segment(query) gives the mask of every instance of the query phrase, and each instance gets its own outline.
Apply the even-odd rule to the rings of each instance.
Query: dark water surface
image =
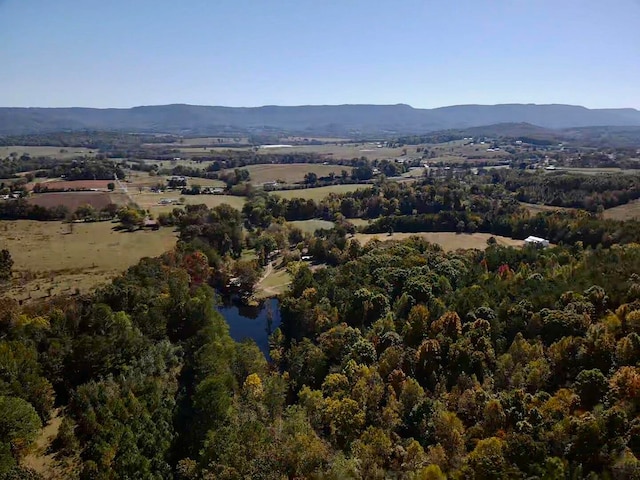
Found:
[[[227,299],[218,309],[227,322],[230,328],[230,334],[233,339],[237,341],[241,341],[249,338],[253,339],[258,346],[267,357],[269,356],[269,348],[268,337],[280,324],[281,320],[278,300],[274,298],[262,302],[256,307],[251,307],[244,305],[239,301],[235,299]]]

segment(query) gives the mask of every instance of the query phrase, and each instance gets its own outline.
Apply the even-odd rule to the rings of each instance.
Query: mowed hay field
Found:
[[[75,212],[80,206],[88,204],[99,210],[111,203],[119,205],[126,205],[129,201],[129,197],[121,193],[93,192],[58,192],[54,193],[47,193],[33,194],[27,200],[31,204],[47,208],[51,208],[62,205],[68,208],[70,212]]]
[[[39,184],[42,188],[46,188],[52,190],[88,190],[92,189],[107,190],[109,184],[115,182],[112,180],[85,180],[65,181],[52,179],[54,180],[40,181],[37,180],[28,184],[27,183],[27,188],[32,191],[36,184]]]
[[[327,176],[332,172],[339,177],[343,169],[350,173],[353,167],[338,165],[329,165],[306,163],[300,164],[267,164],[251,165],[242,167],[250,172],[250,181],[255,185],[260,185],[266,182],[270,182],[274,181],[287,184],[303,182],[306,174],[311,172],[315,173],[318,177]],[[196,183],[194,179],[193,183]]]
[[[640,200],[636,200],[623,205],[622,205],[608,209],[603,212],[603,215],[605,219],[621,220],[640,219]]]
[[[0,222],[0,246],[9,250],[14,261],[14,276],[17,282],[8,293],[12,296],[19,299],[43,297],[48,294],[48,289],[52,288],[53,295],[73,291],[77,288],[85,292],[117,275],[146,256],[152,257],[157,256],[171,249],[176,243],[177,234],[171,228],[162,228],[157,231],[143,231],[129,232],[112,230],[115,224],[111,222],[79,223],[69,224],[58,222],[41,222],[26,220]]]
[[[347,184],[345,185],[334,185],[322,187],[301,189],[283,190],[270,192],[271,194],[280,196],[282,198],[286,199],[297,198],[310,199],[318,201],[324,199],[331,193],[340,194],[353,192],[357,190],[371,187],[373,185],[367,184]]]
[[[329,221],[313,219],[311,220],[293,221],[287,222],[292,226],[299,228],[302,232],[309,233],[313,234],[316,230],[321,229],[332,229],[335,225],[333,222]]]
[[[16,153],[19,157],[25,154],[32,156],[30,157],[46,156],[61,159],[70,159],[85,156],[91,156],[98,151],[80,147],[67,147],[43,146],[5,146],[0,148],[0,158],[8,157],[12,153]]]
[[[159,202],[164,199],[168,199],[176,201],[183,197],[186,205],[191,205],[204,204],[211,208],[224,204],[227,204],[241,211],[246,201],[246,197],[227,195],[183,195],[178,191],[173,191],[161,193],[131,193],[130,197],[138,206],[155,214],[170,212],[177,207],[182,207],[183,205],[172,204],[166,205],[160,205]]]
[[[272,148],[268,146],[265,148],[258,148],[257,155],[275,154],[300,153],[314,153],[325,156],[329,158],[349,160],[355,158],[359,158],[364,156],[371,160],[400,157],[403,153],[403,148],[407,148],[407,153],[414,153],[417,146],[389,148],[385,147],[377,148],[377,144],[373,143],[329,143],[331,144],[311,145],[297,145]],[[199,148],[191,147],[178,147],[182,154],[192,156],[204,156],[209,155],[212,151],[217,152],[229,150],[236,151],[249,151],[254,150],[250,147],[240,147],[236,148],[224,147]]]
[[[132,171],[127,173],[127,177],[123,185],[125,185],[129,191],[129,193],[138,192],[140,188],[146,190],[159,184],[166,185],[170,176],[152,176],[145,172],[140,172]],[[197,185],[204,187],[223,187],[226,185],[223,181],[214,179],[209,179],[197,177],[186,177],[188,186]]]
[[[376,234],[368,234],[358,233],[354,237],[363,245],[375,239],[382,241],[404,240],[413,236],[418,236],[432,243],[438,244],[446,251],[452,251],[460,249],[479,249],[484,250],[487,246],[487,240],[493,236],[499,245],[517,247],[522,247],[524,243],[523,240],[517,240],[506,237],[484,233],[464,234],[459,234],[452,232],[423,232],[419,233],[396,233],[389,235],[384,233]]]

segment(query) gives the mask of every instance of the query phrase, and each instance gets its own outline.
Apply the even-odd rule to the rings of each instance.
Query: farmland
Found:
[[[154,187],[159,184],[165,185],[170,176],[164,176],[150,175],[146,172],[130,171],[127,174],[126,180],[122,183],[128,188],[132,190],[147,189]],[[197,177],[186,177],[188,185],[199,185],[203,187],[224,187],[225,183],[216,179],[209,179]]]
[[[46,156],[63,160],[68,159],[76,158],[79,156],[90,156],[97,152],[86,148],[74,147],[63,148],[51,146],[4,146],[0,148],[0,158],[4,158],[9,156],[13,153],[17,154],[19,157],[25,154],[34,157]]]
[[[57,192],[53,193],[41,193],[30,196],[28,200],[30,204],[47,208],[51,208],[60,205],[67,207],[70,212],[75,212],[80,206],[88,204],[92,206],[95,210],[100,210],[111,203],[122,205],[129,203],[129,197],[121,193],[93,192]]]
[[[535,204],[520,202],[521,205],[531,213],[531,215],[535,215],[542,212],[550,211],[554,211],[571,210],[571,209],[565,207],[549,206],[550,205]]]
[[[71,229],[70,225],[60,222],[41,222],[25,220],[2,222],[0,229],[0,247],[9,249],[15,262],[14,269],[17,282],[9,291],[10,295],[21,299],[29,297],[38,298],[46,295],[51,287],[54,295],[79,288],[83,292],[88,291],[116,275],[146,256],[156,256],[172,248],[176,240],[176,233],[167,228],[154,231],[120,232],[113,229],[114,224],[110,222],[82,223],[75,223]]]
[[[310,199],[318,201],[323,199],[332,193],[337,194],[349,193],[360,189],[372,186],[368,184],[347,184],[345,185],[334,185],[322,187],[276,191],[271,193],[285,199],[298,198]]]
[[[432,243],[438,244],[446,251],[453,251],[459,249],[485,249],[489,238],[494,237],[499,245],[515,247],[521,247],[524,241],[485,233],[463,234],[459,234],[451,232],[424,232],[422,233],[394,233],[393,235],[381,234],[365,234],[359,233],[355,235],[355,239],[359,241],[363,245],[375,239],[382,241],[403,240],[415,236],[422,238]]]
[[[183,197],[185,204],[204,204],[211,208],[223,204],[228,204],[237,209],[241,209],[246,201],[245,197],[226,195],[183,195],[178,191],[172,191],[161,193],[131,193],[130,198],[142,208],[149,211],[153,214],[172,211],[177,205],[173,204],[161,205],[158,203],[163,199],[167,199],[177,201]]]
[[[622,205],[608,209],[603,212],[604,219],[623,220],[627,220],[636,219],[640,218],[640,200],[636,200],[623,205]]]
[[[256,185],[274,181],[287,184],[303,182],[306,174],[312,172],[319,176],[317,177],[326,176],[333,172],[338,177],[343,169],[349,173],[353,170],[350,166],[332,165],[328,165],[304,163],[297,164],[267,164],[251,165],[243,168],[249,171],[251,182]],[[192,183],[197,183],[194,179]]]
[[[330,229],[334,227],[334,223],[329,221],[321,220],[313,219],[315,220],[290,221],[289,224],[295,227],[299,228],[304,232],[313,234],[316,230],[321,229]]]
[[[87,190],[94,189],[107,190],[109,183],[113,183],[113,180],[85,180],[65,181],[53,179],[42,181],[34,181],[27,185],[28,190],[33,190],[36,184],[40,184],[41,188],[46,188],[50,190]]]
[[[282,154],[285,153],[289,154],[300,153],[304,154],[315,153],[329,158],[342,159],[346,159],[359,158],[365,156],[371,160],[397,157],[403,154],[403,149],[399,147],[395,148],[378,148],[375,143],[328,143],[317,145],[301,145],[285,146],[277,148],[260,148],[256,151],[258,155],[274,153]],[[181,154],[193,156],[204,156],[209,155],[212,151],[219,152],[228,150],[243,151],[250,151],[253,147],[241,147],[235,148],[223,147],[201,148],[188,147],[184,148],[178,148]]]

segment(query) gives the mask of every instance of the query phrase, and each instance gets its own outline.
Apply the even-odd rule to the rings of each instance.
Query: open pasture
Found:
[[[120,193],[94,192],[88,191],[86,192],[58,192],[33,194],[28,198],[28,202],[33,205],[37,205],[47,208],[51,208],[62,205],[66,207],[71,212],[75,212],[80,206],[88,204],[98,211],[112,203],[119,205],[125,205],[129,202],[129,198],[126,194]]]
[[[528,210],[532,215],[535,215],[542,212],[553,211],[569,211],[574,209],[564,207],[552,206],[539,204],[535,204],[520,202],[521,206]]]
[[[84,180],[66,181],[53,179],[44,181],[40,181],[37,179],[27,185],[27,189],[32,190],[38,182],[43,188],[47,188],[51,190],[89,190],[91,189],[108,190],[109,183],[114,183],[114,180]]]
[[[166,185],[168,180],[171,176],[161,176],[155,175],[151,176],[146,172],[132,171],[127,173],[126,181],[122,183],[131,191],[139,191],[140,189],[147,190],[159,184]],[[209,179],[197,177],[186,177],[188,186],[197,185],[204,187],[224,187],[225,183],[220,180],[214,179]]]
[[[131,193],[130,197],[138,206],[155,214],[170,212],[177,207],[181,207],[182,205],[173,204],[161,205],[159,201],[166,199],[176,201],[180,199],[184,199],[184,204],[191,205],[204,204],[211,208],[224,204],[228,204],[234,208],[241,210],[246,201],[245,197],[226,195],[183,195],[178,191],[168,191],[161,193],[139,193],[135,192]]]
[[[289,184],[303,182],[306,174],[311,172],[316,174],[318,177],[327,176],[332,172],[339,177],[343,169],[351,174],[352,167],[339,165],[327,165],[308,163],[297,163],[295,164],[266,164],[250,165],[242,168],[250,171],[250,181],[255,185],[260,185],[269,182],[277,181],[279,183]],[[196,183],[195,180],[191,183]]]
[[[620,220],[624,221],[634,219],[640,219],[640,200],[636,200],[623,205],[622,205],[608,209],[603,212],[604,219]]]
[[[432,243],[438,244],[446,251],[454,251],[460,249],[479,249],[484,250],[487,246],[487,241],[490,237],[494,237],[499,245],[517,247],[523,246],[524,242],[506,237],[484,233],[464,234],[459,234],[452,232],[422,232],[418,233],[395,233],[392,235],[382,233],[378,234],[368,234],[358,233],[354,237],[363,245],[375,239],[382,241],[403,240],[415,236],[420,237]]]
[[[41,222],[26,220],[5,221],[0,224],[0,246],[9,250],[14,261],[14,282],[8,293],[13,297],[21,299],[45,297],[52,288],[52,294],[71,293],[77,288],[81,291],[85,292],[117,275],[130,266],[136,264],[141,258],[157,256],[170,249],[175,245],[177,235],[171,228],[162,228],[157,231],[139,231],[133,232],[115,231],[113,222],[78,223],[68,224],[61,222]]]
[[[28,202],[33,205],[38,205],[42,207],[49,208],[57,207],[58,205],[62,205],[68,208],[70,212],[74,212],[82,205],[90,205],[97,210],[101,210],[112,202],[118,205],[126,205],[129,201],[129,197],[122,193],[92,192],[55,192],[53,193],[36,193],[29,197]]]
[[[18,157],[26,154],[32,157],[38,157],[42,156],[53,157],[59,159],[71,159],[84,156],[93,156],[97,151],[86,148],[78,147],[37,146],[0,146],[0,158],[4,158],[9,157],[12,153],[16,153]]]
[[[331,229],[336,225],[332,222],[323,220],[313,219],[312,220],[292,221],[288,222],[290,225],[301,229],[303,232],[313,234],[316,230],[321,229]]]
[[[267,148],[261,147],[257,148],[256,152],[258,155],[269,154],[278,154],[299,153],[308,154],[315,153],[319,155],[325,156],[328,160],[332,159],[349,160],[355,158],[366,157],[370,160],[396,158],[402,156],[406,148],[407,155],[419,156],[421,154],[416,154],[416,147],[412,146],[391,148],[387,147],[378,147],[377,143],[368,142],[362,143],[330,143],[315,145],[287,145],[285,141],[281,147],[267,146]],[[253,151],[254,147],[179,147],[179,151],[184,155],[195,156],[203,156],[210,155],[212,151],[217,153],[228,150],[237,151]]]
[[[199,146],[218,146],[222,144],[228,145],[231,144],[244,144],[248,143],[248,137],[198,137],[196,138],[183,138],[176,142],[166,143],[155,143],[143,144],[147,147],[152,147],[163,146],[177,148]]]
[[[275,191],[270,193],[285,199],[298,198],[310,199],[318,201],[324,199],[331,193],[338,194],[353,192],[359,189],[371,187],[371,184],[347,184],[343,185],[333,185],[322,187],[287,190]]]

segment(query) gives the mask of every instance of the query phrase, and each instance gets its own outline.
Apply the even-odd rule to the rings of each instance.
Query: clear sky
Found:
[[[115,107],[175,103],[239,106],[362,103],[388,104],[403,103],[426,108],[455,104],[536,103],[564,103],[598,107],[640,107],[640,0],[172,0],[0,0],[0,106],[72,106]]]

